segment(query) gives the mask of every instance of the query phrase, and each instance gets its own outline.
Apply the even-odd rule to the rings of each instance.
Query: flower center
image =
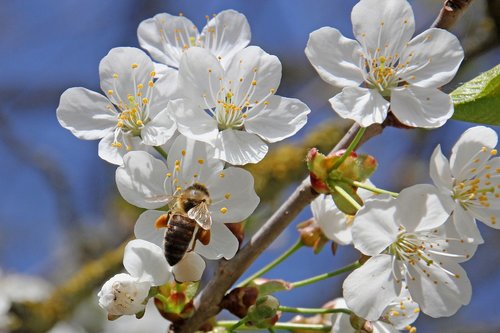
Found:
[[[266,108],[269,103],[266,99],[275,94],[275,88],[270,89],[268,94],[264,98],[260,100],[255,99],[254,95],[258,85],[257,76],[258,69],[254,68],[251,75],[244,76],[234,81],[221,78],[214,79],[209,76],[215,75],[210,67],[208,71],[210,86],[209,88],[210,94],[207,92],[202,95],[205,100],[207,112],[217,121],[219,130],[231,129],[238,130],[243,130],[245,121],[248,116],[247,112],[259,108],[261,112]],[[215,107],[211,107],[208,98],[209,95],[215,103]]]
[[[124,146],[127,150],[131,150],[130,137],[139,136],[143,128],[150,120],[150,103],[153,93],[154,82],[153,81],[156,74],[154,71],[150,73],[150,78],[145,89],[143,83],[136,84],[135,70],[139,66],[135,63],[131,65],[134,84],[134,91],[127,94],[126,100],[122,98],[116,88],[116,84],[119,77],[117,73],[113,75],[113,89],[108,90],[108,96],[112,103],[118,108],[120,112],[117,117],[117,123],[114,135],[113,147],[120,148]]]
[[[400,83],[403,82],[398,76],[399,71],[407,65],[399,65],[399,55],[397,54],[389,56],[380,55],[380,49],[378,48],[374,54],[369,53],[368,56],[364,55],[364,67],[366,71],[365,78],[367,85],[371,88],[378,89],[383,96],[389,96],[390,94],[389,89],[395,87]]]
[[[408,233],[403,229],[398,236],[396,241],[389,248],[389,252],[395,255],[397,259],[405,261],[414,266],[419,260],[423,260],[427,265],[431,265],[433,261],[426,252],[426,241],[420,238],[415,234]]]
[[[125,285],[120,282],[114,282],[112,286],[113,293],[114,299],[114,304],[118,307],[125,310],[130,309],[131,305],[137,301],[142,302],[142,300],[137,300],[138,291],[129,284],[125,284]]]
[[[484,146],[473,158],[466,167],[454,181],[452,198],[460,203],[464,209],[471,208],[490,208],[492,200],[498,200],[500,197],[500,186],[499,177],[494,174],[500,174],[500,168],[492,169],[492,167],[488,162],[489,158],[497,154],[497,149],[489,150]],[[495,216],[490,217],[492,225],[496,223]]]

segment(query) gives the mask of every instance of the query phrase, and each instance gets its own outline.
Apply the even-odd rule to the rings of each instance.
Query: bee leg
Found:
[[[205,230],[201,228],[199,228],[196,237],[203,245],[208,245],[210,241],[211,235],[210,230]]]
[[[170,214],[168,213],[166,214],[164,214],[158,217],[155,222],[155,226],[157,229],[164,228],[168,226],[168,222],[170,217]]]

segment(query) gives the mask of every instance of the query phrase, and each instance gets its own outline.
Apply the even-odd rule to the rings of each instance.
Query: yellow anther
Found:
[[[132,65],[131,63],[131,68],[134,69],[138,68],[138,64],[137,63],[133,63]]]
[[[247,114],[243,114],[242,117],[242,118],[246,118],[244,119],[248,118],[248,115]]]
[[[176,166],[180,165],[180,161],[178,160],[176,160],[175,163]]]
[[[491,174],[487,173],[484,175],[485,178],[490,179],[491,178]]]
[[[111,89],[107,91],[108,95],[113,95],[113,89],[112,91]]]
[[[130,103],[134,102],[135,100],[134,96],[130,95],[127,96],[129,97],[127,97]]]
[[[119,77],[120,76],[116,73],[114,73],[113,75],[113,79],[114,77],[115,79]]]
[[[200,164],[204,164],[205,160],[204,162],[204,159],[198,159],[198,163]]]
[[[142,120],[137,120],[136,123],[137,126],[143,126],[143,124]]]
[[[167,172],[166,175],[167,179],[168,178],[172,176],[172,173],[171,172]]]
[[[383,64],[386,62],[386,58],[383,56],[382,55],[379,59],[380,63]]]
[[[497,154],[497,149],[492,149],[490,152],[491,155],[493,156]]]
[[[182,187],[178,186],[176,187],[176,191],[181,191],[182,189]]]
[[[151,77],[155,77],[156,76],[156,72],[155,71],[151,71],[150,74]]]
[[[199,174],[195,173],[196,174],[193,174],[194,179],[195,178],[199,177]]]
[[[471,168],[470,171],[472,173],[476,173],[477,172],[477,168]]]
[[[148,104],[149,100],[147,98],[143,98],[142,101],[143,104]]]
[[[118,121],[117,126],[117,127],[122,128],[124,125],[123,121]]]
[[[473,163],[479,163],[480,161],[480,159],[478,158],[474,160],[473,159]]]
[[[226,193],[224,197],[225,197],[225,199],[229,200],[231,196],[231,194],[230,193]]]
[[[184,148],[181,152],[182,156],[185,156],[186,155],[186,151]]]
[[[487,150],[487,148],[486,147],[482,147],[481,150],[481,152],[486,152]]]
[[[266,106],[269,105],[269,101],[264,101],[264,105]]]
[[[220,210],[220,211],[222,214],[226,214],[228,210],[226,207],[222,207]]]
[[[257,81],[255,80],[254,80],[250,83],[254,86],[258,85],[257,84]]]
[[[122,146],[123,145],[119,142],[116,141],[111,144],[112,147],[121,148]]]
[[[178,165],[175,166],[175,171],[180,171],[180,166]]]
[[[141,83],[137,85],[137,89],[142,89],[143,88],[143,84]]]
[[[219,176],[220,178],[224,178],[225,176],[225,174],[224,173],[220,173]]]
[[[484,168],[487,170],[490,170],[491,168],[491,166],[490,165],[486,165]]]
[[[276,90],[273,88],[271,88],[270,91],[271,94],[274,94]]]
[[[154,82],[153,81],[149,81],[148,84],[149,87],[153,87],[154,86]]]
[[[500,168],[496,168],[495,171],[496,173],[500,173]]]
[[[132,148],[129,144],[128,146],[127,144],[126,149],[128,151],[132,150]]]

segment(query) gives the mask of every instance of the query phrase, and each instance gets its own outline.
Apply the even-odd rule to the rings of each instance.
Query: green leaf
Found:
[[[472,80],[462,85],[450,94],[454,103],[454,112],[453,119],[477,123],[492,125],[500,125],[500,65],[497,66],[488,71],[483,73]]]

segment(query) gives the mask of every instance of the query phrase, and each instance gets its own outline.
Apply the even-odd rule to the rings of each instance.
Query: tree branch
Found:
[[[457,21],[473,1],[474,0],[445,0],[442,8],[438,16],[434,22],[431,27],[444,29],[449,30]]]

